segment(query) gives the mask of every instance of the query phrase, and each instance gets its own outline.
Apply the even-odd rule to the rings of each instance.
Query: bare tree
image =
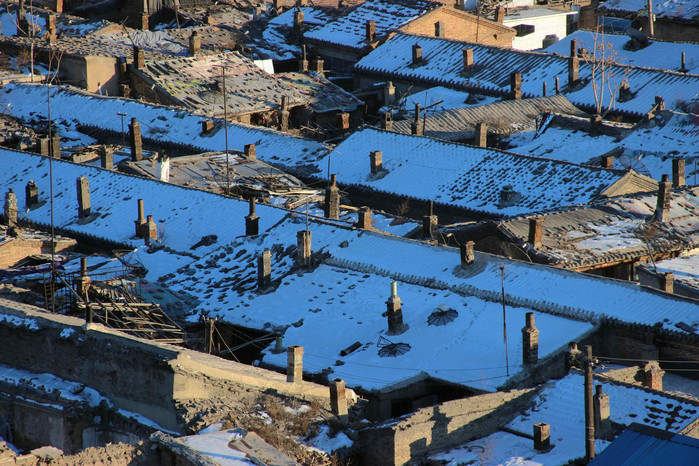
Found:
[[[13,15],[9,15],[17,28],[18,32],[27,36],[30,41],[30,51],[29,55],[30,69],[30,81],[33,82],[34,78],[34,55],[35,43],[37,35],[41,30],[34,20],[33,0],[30,0],[29,5],[29,14],[27,19],[23,0],[19,3],[16,17]],[[7,10],[9,14],[9,5]]]
[[[625,80],[628,73],[628,69],[621,69],[618,53],[613,47],[611,43],[605,41],[605,36],[604,31],[601,26],[598,26],[593,35],[593,47],[591,51],[583,49],[581,54],[583,60],[588,66],[590,70],[590,78],[595,101],[595,106],[597,115],[603,116],[613,109],[618,95],[621,83]]]

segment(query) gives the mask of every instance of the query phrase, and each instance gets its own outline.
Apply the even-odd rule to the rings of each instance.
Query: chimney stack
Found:
[[[415,115],[413,123],[411,123],[411,134],[421,136],[424,134],[424,130],[423,126],[420,121],[420,114],[421,116],[420,108],[420,104],[416,103],[415,106]]]
[[[256,199],[253,195],[249,200],[249,214],[245,218],[246,236],[255,236],[259,234],[259,218],[256,214]]]
[[[311,62],[311,70],[316,73],[322,77],[324,77],[324,61],[316,56]]]
[[[422,56],[422,49],[420,45],[415,43],[412,47],[412,65],[414,66],[418,66],[422,64],[423,57]]]
[[[329,186],[326,189],[324,210],[325,218],[339,220],[340,208],[339,210],[340,200],[339,189],[336,182],[336,174],[332,174]]]
[[[384,88],[384,105],[389,106],[387,105],[392,105],[395,101],[395,91],[396,91],[395,87],[391,81],[388,81],[385,87]]]
[[[272,283],[271,276],[271,252],[269,249],[265,249],[258,257],[258,291],[262,291],[270,287]]]
[[[495,22],[499,24],[503,24],[505,16],[506,9],[502,6],[498,6],[495,11]]]
[[[310,265],[311,261],[311,249],[312,235],[311,231],[306,230],[302,230],[297,232],[297,265],[302,267],[306,267]]]
[[[135,225],[135,236],[138,238],[143,238],[146,236],[145,232],[145,228],[146,220],[144,212],[144,203],[143,199],[138,199],[137,202],[138,216],[136,221],[134,221]]]
[[[331,381],[329,389],[330,391],[330,398],[331,412],[339,419],[342,424],[348,424],[348,410],[346,394],[346,384],[343,380],[336,378]]]
[[[341,134],[345,134],[346,131],[349,130],[350,124],[350,114],[345,112],[343,112],[339,114],[339,129],[341,133]]]
[[[485,123],[477,123],[475,129],[475,136],[474,145],[481,147],[487,147],[487,143],[488,125]]]
[[[557,96],[560,92],[560,83],[559,78],[557,75],[555,78],[555,92]]]
[[[303,355],[304,351],[302,346],[289,346],[287,349],[287,383],[301,384],[303,380]]]
[[[202,134],[209,134],[214,128],[214,124],[213,120],[205,120],[203,121],[202,122]]]
[[[370,43],[374,41],[376,36],[376,22],[373,20],[367,20],[365,25],[366,31],[366,41]]]
[[[100,145],[100,155],[101,167],[108,170],[113,170],[114,168],[113,156],[113,152],[111,148],[110,148],[105,145]]]
[[[517,72],[512,72],[510,76],[511,98],[515,100],[520,100],[522,97],[522,89],[521,91],[522,83],[522,77],[521,73]]]
[[[55,44],[56,42],[57,36],[56,15],[52,14],[51,13],[48,17],[48,24],[47,26],[49,38],[49,43],[51,44]]]
[[[189,55],[194,56],[199,53],[200,53],[201,49],[201,39],[198,35],[198,31],[192,31],[192,32],[189,38]]]
[[[601,164],[602,168],[609,169],[613,169],[614,167],[614,159],[615,159],[614,155],[605,155],[601,156]]]
[[[386,302],[387,308],[388,330],[387,335],[398,335],[404,333],[409,327],[403,322],[402,309],[402,302],[397,293],[397,281],[391,281],[391,294]]]
[[[471,264],[475,261],[474,247],[475,243],[472,241],[468,241],[461,244],[460,249],[461,267],[462,269]]]
[[[145,244],[152,244],[150,243],[158,240],[157,224],[154,221],[152,215],[148,215],[146,223],[144,228],[145,230]]]
[[[574,38],[570,44],[570,52],[568,72],[568,86],[571,87],[575,85],[579,82],[579,59],[577,55],[577,42]]]
[[[545,80],[542,84],[542,96],[545,97],[547,96],[547,84]]]
[[[533,425],[534,449],[541,451],[548,451],[550,448],[550,425],[545,423],[538,423]]]
[[[681,66],[679,70],[680,72],[687,73],[688,71],[688,70],[685,65],[685,52],[682,52],[681,55]]]
[[[50,138],[46,137],[41,137],[37,139],[37,149],[36,149],[39,154],[45,156],[50,156]]]
[[[307,58],[306,45],[304,44],[302,45],[301,46],[301,58],[299,61],[299,72],[307,72],[308,70],[308,62]]]
[[[139,161],[143,159],[141,129],[137,119],[135,117],[131,119],[131,124],[128,125],[129,129],[131,152],[132,161]]]
[[[358,228],[365,230],[372,230],[372,210],[366,206],[362,206],[358,211]]]
[[[596,392],[593,399],[594,413],[594,427],[595,437],[601,439],[609,439],[611,432],[610,408],[609,395],[604,393],[603,392],[603,385],[595,385]]]
[[[25,205],[28,210],[33,206],[39,203],[39,196],[38,187],[34,180],[30,180],[27,184],[25,188]]]
[[[77,183],[78,211],[78,218],[81,219],[87,218],[91,214],[90,192],[89,181],[87,177],[80,177],[76,179]]]
[[[526,325],[522,328],[523,348],[523,364],[526,365],[536,364],[538,360],[538,338],[539,332],[535,325],[535,317],[533,312],[526,312]]]
[[[281,106],[279,114],[280,114],[280,131],[288,131],[289,127],[289,119],[290,113],[288,109],[288,96],[282,96],[281,101]]]
[[[672,185],[669,180],[669,176],[666,174],[662,174],[662,180],[659,185],[655,215],[656,219],[660,222],[670,222],[670,202],[672,191]]]
[[[647,362],[643,368],[643,386],[650,388],[650,389],[662,391],[663,389],[663,376],[665,372],[660,367],[657,361],[651,361]]]
[[[90,277],[87,274],[87,260],[86,256],[81,258],[80,275],[73,280],[77,289],[77,293],[81,296],[88,302],[88,298],[87,294],[90,287],[91,281]]]
[[[61,143],[60,145],[61,140],[56,131],[53,131],[50,136],[49,140],[50,144],[50,156],[57,159],[61,159]]]
[[[685,185],[685,159],[672,159],[673,186],[674,187],[679,187]]]
[[[428,203],[428,215],[423,217],[423,236],[432,239],[432,233],[437,229],[438,221],[438,217],[434,213],[434,204],[431,199]]]
[[[134,45],[133,49],[134,61],[134,65],[136,69],[143,69],[145,66],[145,59],[143,50],[139,47]]]
[[[540,249],[542,246],[543,229],[544,217],[535,217],[529,219],[529,230],[528,241],[533,249]]]
[[[63,12],[63,6],[64,1],[62,0],[55,0],[55,7],[54,11],[59,14]]]
[[[383,129],[387,131],[393,131],[393,127],[392,123],[393,123],[392,119],[391,114],[390,112],[384,112],[383,125]]]
[[[304,12],[299,10],[294,11],[293,23],[294,33],[298,36],[296,37],[301,37],[303,34]]]
[[[674,293],[674,276],[673,272],[666,272],[659,276],[659,282],[661,290],[669,293]]]
[[[438,21],[434,23],[435,31],[435,37],[436,37],[440,38],[445,37],[445,26],[443,21]]]
[[[382,163],[382,151],[370,151],[370,168],[371,174],[377,174],[381,172],[383,168]]]
[[[468,72],[470,68],[474,63],[474,53],[472,48],[463,47],[462,51],[463,63],[463,72]]]
[[[17,199],[15,193],[11,187],[5,195],[4,212],[4,216],[5,222],[8,227],[16,227],[18,218]]]
[[[257,160],[256,155],[256,144],[246,144],[244,147],[244,154],[247,160],[250,161],[255,161]]]

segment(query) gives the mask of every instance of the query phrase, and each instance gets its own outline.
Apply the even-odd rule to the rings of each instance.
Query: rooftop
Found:
[[[696,18],[699,13],[699,4],[693,0],[666,0],[653,5],[653,13],[660,18],[678,18],[696,21]],[[635,14],[640,11],[644,11],[647,6],[646,0],[608,0],[598,8],[603,12],[606,10],[612,11],[631,12]]]

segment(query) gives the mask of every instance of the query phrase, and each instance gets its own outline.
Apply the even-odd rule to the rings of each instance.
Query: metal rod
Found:
[[[509,364],[508,345],[507,336],[506,313],[505,295],[504,282],[504,266],[500,266],[501,280],[502,297],[503,319],[503,330],[505,350],[506,362],[506,373],[509,377]]]
[[[585,348],[586,352],[586,356],[584,364],[585,405],[585,419],[586,431],[585,435],[586,457],[588,461],[592,460],[595,456],[595,446],[594,442],[595,438],[594,430],[593,395],[593,384],[592,369],[593,365],[592,356],[592,346],[586,344]]]

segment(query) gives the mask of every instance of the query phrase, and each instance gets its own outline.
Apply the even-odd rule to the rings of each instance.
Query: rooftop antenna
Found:
[[[507,334],[506,315],[505,294],[504,281],[505,271],[505,267],[501,265],[499,267],[501,278],[502,299],[503,317],[503,330],[505,350],[506,364],[506,373],[509,378],[509,364],[508,347]]]
[[[51,234],[51,286],[50,290],[51,294],[51,312],[56,313],[54,286],[56,279],[55,256],[55,242],[54,219],[54,201],[53,178],[53,169],[52,169],[54,153],[53,153],[55,145],[53,143],[51,109],[51,87],[52,79],[51,75],[52,52],[53,52],[51,44],[49,43],[48,83],[47,90],[48,129],[50,145],[49,158],[50,199],[50,212]]]

